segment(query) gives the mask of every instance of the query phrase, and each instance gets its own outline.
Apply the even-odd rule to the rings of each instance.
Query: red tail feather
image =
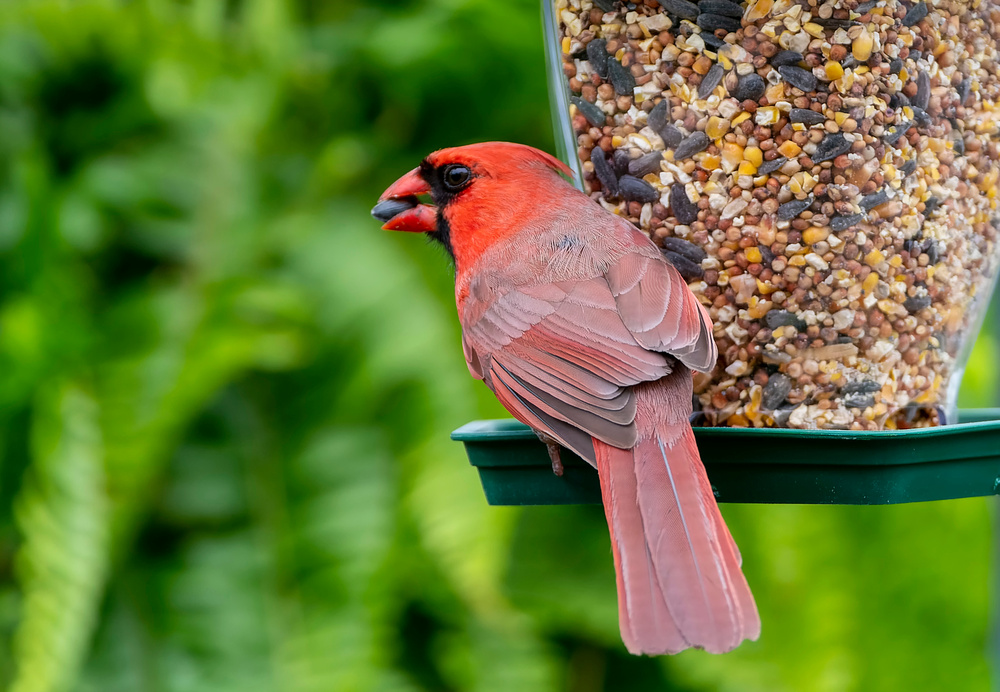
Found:
[[[632,450],[623,450],[594,440],[595,450],[617,573],[621,634],[631,653],[664,654],[695,646],[716,654],[732,650],[745,639],[757,639],[761,625],[753,598],[741,570],[739,554],[716,505],[687,420],[662,421],[663,402],[658,402],[661,419],[640,429],[640,440]],[[666,388],[684,371],[640,390],[638,424],[653,400],[663,398],[653,387]]]

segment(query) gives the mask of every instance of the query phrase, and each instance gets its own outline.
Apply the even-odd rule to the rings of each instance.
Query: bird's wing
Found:
[[[647,349],[671,354],[687,366],[695,370],[708,371],[715,366],[718,355],[717,347],[713,338],[711,317],[690,290],[677,270],[664,259],[659,251],[646,236],[636,229],[630,228],[637,251],[624,254],[607,271],[607,281],[623,321],[638,342]]]
[[[616,447],[629,448],[635,444],[635,396],[630,386],[644,381],[658,379],[670,372],[670,363],[663,355],[644,348],[624,324],[606,278],[599,276],[588,279],[514,287],[473,312],[474,318],[464,320],[463,334],[470,370],[477,368],[509,411],[528,425],[546,432],[593,463],[595,459],[591,436]]]

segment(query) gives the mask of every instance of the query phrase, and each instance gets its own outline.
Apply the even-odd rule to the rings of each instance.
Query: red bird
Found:
[[[681,277],[651,240],[626,220],[609,213],[559,175],[572,175],[566,166],[548,154],[523,145],[496,142],[438,150],[386,190],[372,213],[390,230],[424,232],[442,244],[455,260],[456,299],[468,367],[473,377],[483,380],[515,418],[579,455],[598,469],[616,569],[621,635],[630,653],[673,654],[693,646],[721,654],[760,634],[759,615],[741,568],[741,557],[719,511],[697,449],[690,423],[693,370],[710,371],[718,359],[710,318]],[[436,207],[419,203],[415,196],[430,193]]]

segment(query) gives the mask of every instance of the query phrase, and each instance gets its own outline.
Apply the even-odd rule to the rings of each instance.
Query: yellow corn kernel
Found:
[[[747,8],[744,19],[749,22],[753,22],[768,16],[773,5],[773,0],[756,0]]]
[[[879,249],[874,249],[865,256],[865,261],[868,265],[873,267],[879,264],[885,260],[885,256]]]
[[[732,120],[731,125],[733,128],[751,117],[750,113],[744,111],[738,115]]]
[[[891,267],[900,268],[902,265],[902,259],[900,255],[895,255],[889,259],[889,263]],[[897,278],[902,281],[904,278],[901,274]]]
[[[723,164],[724,162],[730,170],[735,169],[743,160],[743,147],[735,143],[727,143],[723,146],[722,157]]]
[[[745,160],[753,164],[756,170],[763,162],[763,153],[759,147],[753,146],[749,146],[744,149],[744,156]]]
[[[742,177],[742,175],[753,176],[757,171],[757,167],[749,161],[745,160],[739,164],[738,172]]]
[[[771,106],[767,107],[759,108],[756,113],[755,120],[756,124],[764,126],[774,124],[780,119],[780,112],[778,108]]]
[[[791,266],[800,267],[805,266],[806,262],[804,255],[795,255],[788,259],[788,264]]]
[[[860,62],[866,62],[871,55],[874,45],[873,35],[868,30],[863,30],[857,38],[852,42],[852,53],[855,59]]]
[[[909,78],[908,72],[904,67],[902,70],[901,68],[899,75],[898,75],[900,80],[905,84],[906,82]]]
[[[825,37],[825,33],[824,29],[821,25],[811,22],[807,22],[803,27],[806,32],[815,38],[819,38],[821,39]]]
[[[863,289],[866,294],[871,294],[874,290],[879,280],[879,275],[875,272],[871,272],[866,278],[863,283]]]
[[[846,121],[849,116],[849,113],[842,112],[838,112],[834,114],[834,120],[839,127]]]
[[[612,138],[612,145],[614,148],[618,148],[622,146],[625,142],[624,138],[618,135],[614,135]]]
[[[568,55],[570,54],[571,46],[571,38],[567,36],[562,39],[562,43],[561,48],[563,54]]]
[[[828,79],[832,81],[838,79],[843,76],[844,72],[843,66],[839,62],[830,61],[825,64],[825,72]]]
[[[810,245],[826,240],[830,233],[829,228],[813,226],[803,231],[802,236],[803,242]]]
[[[754,246],[746,248],[745,253],[746,258],[749,262],[754,263],[759,263],[763,260],[762,254],[758,247]]]
[[[796,158],[801,152],[801,147],[793,141],[789,139],[782,143],[778,148],[778,152],[783,156],[787,158]]]
[[[708,121],[705,132],[711,140],[718,140],[730,131],[730,122],[726,119],[715,116],[711,116]]]
[[[720,156],[715,154],[706,154],[700,161],[701,167],[706,170],[714,170],[719,168],[721,161]]]

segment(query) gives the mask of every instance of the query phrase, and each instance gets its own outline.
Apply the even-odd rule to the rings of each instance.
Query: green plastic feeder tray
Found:
[[[861,432],[830,430],[695,428],[698,445],[718,502],[744,503],[813,504],[893,504],[1000,494],[1000,409],[962,410],[957,425],[901,431]],[[563,449],[564,475],[554,476],[546,449],[529,428],[514,420],[473,421],[455,431],[451,438],[464,443],[471,463],[478,469],[487,500],[492,505],[544,505],[601,503],[601,494],[596,470],[570,452]]]

